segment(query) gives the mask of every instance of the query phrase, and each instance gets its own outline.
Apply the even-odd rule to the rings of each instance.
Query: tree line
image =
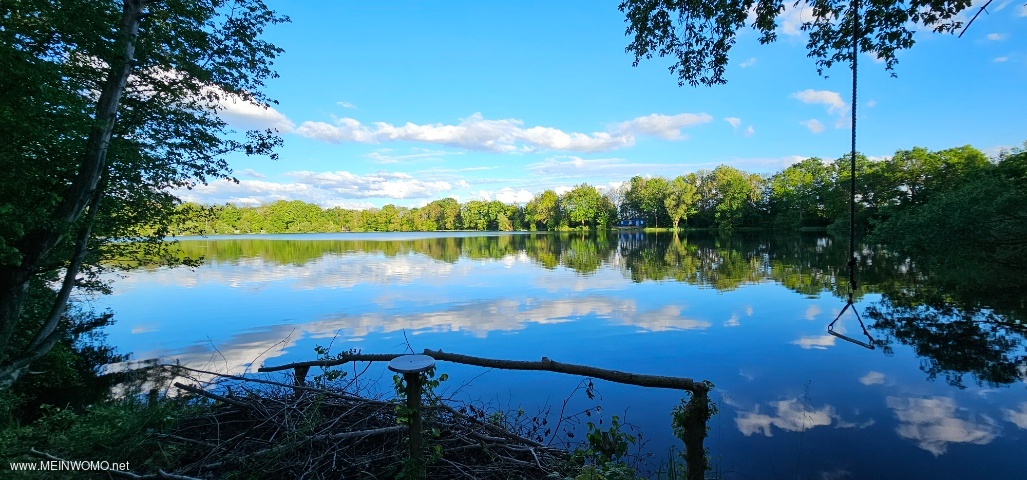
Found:
[[[179,206],[175,235],[254,233],[367,232],[461,230],[490,231],[553,231],[573,229],[610,229],[621,220],[642,219],[646,227],[686,227],[730,231],[742,228],[815,229],[847,226],[849,211],[850,156],[846,155],[831,161],[810,157],[771,175],[753,174],[725,165],[672,178],[636,176],[616,187],[602,189],[583,183],[562,194],[547,189],[525,204],[507,204],[499,201],[473,200],[461,204],[453,198],[437,200],[417,209],[392,205],[362,210],[321,207],[300,201],[280,201],[256,207],[241,207],[236,205],[208,206],[186,203]],[[904,211],[926,204],[932,198],[944,196],[1005,163],[1010,153],[993,161],[975,147],[965,146],[935,151],[919,147],[899,151],[885,159],[856,158],[856,224],[862,229],[873,227]]]

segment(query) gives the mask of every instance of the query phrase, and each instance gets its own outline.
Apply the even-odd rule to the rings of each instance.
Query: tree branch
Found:
[[[682,390],[691,392],[708,391],[707,387],[689,378],[637,374],[582,365],[555,362],[544,356],[541,361],[522,361],[494,359],[434,351],[427,349],[423,353],[437,360],[498,369],[545,371],[590,377],[620,383],[648,387]],[[292,363],[284,365],[258,368],[258,372],[271,372],[311,366],[327,367],[340,365],[354,361],[389,361],[403,354],[362,354],[342,353],[337,360],[324,360]]]

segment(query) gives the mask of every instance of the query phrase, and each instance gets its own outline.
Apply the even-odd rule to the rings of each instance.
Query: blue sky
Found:
[[[616,1],[416,2],[303,2],[272,0],[268,4],[293,22],[268,29],[267,38],[286,50],[276,64],[281,78],[270,81],[267,91],[280,104],[267,110],[244,104],[229,104],[222,115],[234,128],[278,128],[285,142],[278,161],[240,156],[229,158],[240,184],[217,182],[179,193],[187,201],[248,205],[298,199],[326,206],[365,208],[389,204],[414,207],[445,197],[523,202],[547,188],[563,190],[583,182],[606,188],[636,175],[668,177],[725,164],[755,173],[772,173],[805,157],[837,158],[849,150],[850,78],[847,66],[828,70],[828,79],[817,75],[814,60],[806,58],[805,37],[796,27],[804,12],[790,9],[780,22],[778,43],[759,46],[756,32],[745,29],[731,53],[726,86],[679,87],[666,59],[652,59],[632,68],[623,18]],[[858,104],[858,150],[874,158],[917,146],[938,149],[971,144],[991,154],[1027,141],[1027,3],[996,0],[962,37],[918,31],[914,48],[900,53],[895,79],[869,54],[861,55]]]

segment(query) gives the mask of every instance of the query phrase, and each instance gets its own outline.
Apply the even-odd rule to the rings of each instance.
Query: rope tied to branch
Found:
[[[846,304],[834,320],[828,326],[828,331],[831,335],[872,350],[876,342],[869,333],[854,304],[854,294],[857,288],[856,275],[855,241],[856,173],[857,109],[858,73],[858,61],[860,30],[859,13],[860,5],[859,0],[853,0],[851,9],[852,25],[852,55],[851,127],[850,178],[849,258],[847,263],[849,280]],[[834,330],[834,326],[850,307],[858,320],[863,333],[869,341],[865,342],[847,336]]]

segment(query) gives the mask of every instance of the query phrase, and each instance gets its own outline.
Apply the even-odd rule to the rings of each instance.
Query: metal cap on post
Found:
[[[423,469],[423,447],[421,397],[422,389],[420,374],[434,367],[435,359],[427,355],[404,355],[391,360],[388,365],[389,370],[402,374],[406,384],[407,406],[410,412],[409,425],[409,435],[410,457],[419,469]]]

